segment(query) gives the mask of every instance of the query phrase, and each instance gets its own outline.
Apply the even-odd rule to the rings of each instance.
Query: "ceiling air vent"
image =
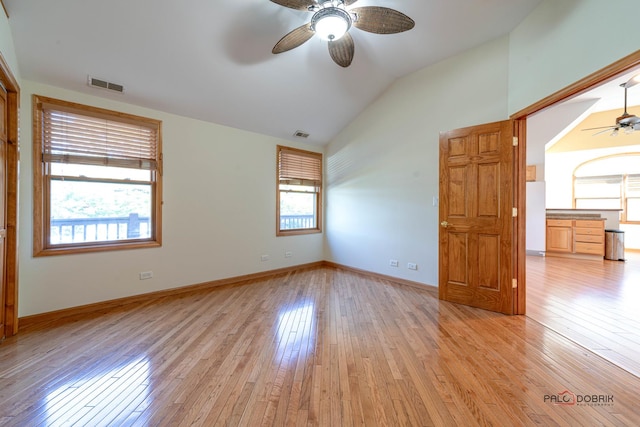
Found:
[[[114,83],[88,76],[88,82],[89,86],[94,87],[105,89],[121,93],[124,91],[124,87],[122,85]]]
[[[297,130],[294,134],[295,137],[303,138],[307,138],[309,137],[309,133],[299,130]]]

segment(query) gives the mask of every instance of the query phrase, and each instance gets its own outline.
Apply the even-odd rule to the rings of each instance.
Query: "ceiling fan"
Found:
[[[635,130],[640,130],[640,117],[627,113],[627,89],[640,83],[640,73],[626,82],[620,85],[624,90],[624,111],[622,115],[616,118],[616,123],[612,126],[598,127],[594,128],[582,129],[585,131],[601,129],[605,129],[594,134],[593,136],[612,130],[611,136],[616,136],[621,129],[625,131],[625,133],[631,133]]]
[[[282,6],[298,10],[313,12],[310,22],[303,25],[286,34],[272,49],[272,53],[277,54],[285,52],[300,46],[315,35],[317,35],[328,42],[329,53],[334,62],[343,67],[347,67],[351,64],[354,54],[354,42],[348,31],[352,26],[368,32],[380,34],[391,34],[403,32],[412,29],[416,23],[410,18],[397,10],[383,7],[368,6],[346,9],[358,0],[270,0]]]

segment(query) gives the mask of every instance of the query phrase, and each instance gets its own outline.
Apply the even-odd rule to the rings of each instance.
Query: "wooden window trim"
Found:
[[[322,153],[309,151],[285,146],[278,145],[276,155],[276,236],[284,236],[301,235],[322,233],[323,179],[323,157]],[[280,189],[281,177],[280,156],[281,152],[288,152],[320,160],[319,177],[310,180],[304,179],[300,179],[300,183],[312,185],[313,184],[318,187],[316,194],[316,227],[312,228],[285,230],[281,230],[280,225]]]
[[[130,249],[160,247],[162,242],[162,140],[161,121],[148,118],[46,97],[34,94],[32,98],[33,120],[33,176],[34,182],[33,193],[33,257]],[[43,121],[42,104],[50,105],[94,116],[107,118],[111,120],[132,123],[140,123],[157,128],[156,154],[156,168],[152,173],[152,210],[153,224],[150,238],[143,239],[77,243],[53,246],[49,244],[49,228],[48,223],[50,216],[49,204],[46,199],[49,192],[49,181],[45,169],[46,165],[43,160],[43,146],[44,142],[42,137]]]

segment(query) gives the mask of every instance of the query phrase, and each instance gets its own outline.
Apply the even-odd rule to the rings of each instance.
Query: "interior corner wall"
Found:
[[[169,114],[23,80],[21,106],[21,130],[20,224],[19,237],[20,258],[19,317],[113,299],[308,263],[322,261],[323,240],[320,234],[276,237],[276,148],[278,144],[318,151],[323,149],[305,144],[298,144],[245,131]],[[33,258],[32,253],[32,161],[31,96],[35,93],[41,95],[162,120],[164,172],[163,177],[163,247]],[[138,280],[141,271],[153,271],[153,279]],[[260,261],[263,254],[271,256],[267,262]],[[294,256],[285,258],[285,251],[291,251]]]
[[[421,70],[399,80],[330,143],[326,151],[327,224],[325,256],[328,261],[364,270],[431,285],[437,285],[438,255],[438,232],[439,132],[471,125],[507,119],[508,38],[504,37]],[[407,269],[407,263],[417,263],[418,270]],[[390,267],[390,259],[398,260],[398,267]]]

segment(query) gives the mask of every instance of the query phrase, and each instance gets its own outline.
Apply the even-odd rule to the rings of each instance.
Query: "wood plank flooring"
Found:
[[[541,426],[635,426],[640,418],[637,395],[640,379],[525,316],[510,317],[439,301],[435,289],[416,289],[338,269],[315,267],[236,285],[154,299],[97,313],[28,327],[0,345],[0,425],[7,426],[215,426]]]
[[[626,251],[627,262],[603,260],[580,260],[563,258],[527,256],[527,315],[599,355],[640,377],[640,252]]]

